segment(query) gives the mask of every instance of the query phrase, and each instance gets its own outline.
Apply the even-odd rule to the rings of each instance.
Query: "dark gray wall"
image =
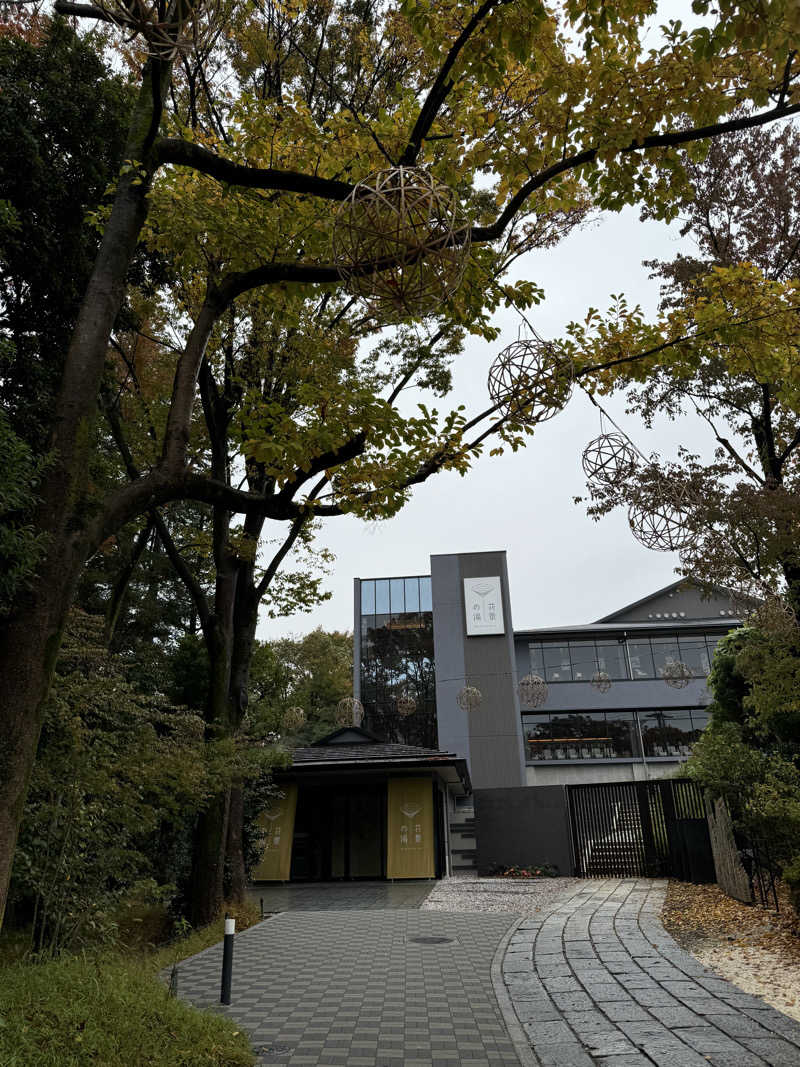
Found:
[[[504,866],[549,863],[556,867],[561,875],[568,876],[573,873],[573,865],[566,791],[562,785],[510,788],[478,789],[474,793],[477,867],[480,873],[500,865]]]
[[[431,557],[438,731],[439,748],[459,753],[468,759],[473,788],[525,785],[525,761],[517,683],[512,619],[505,552],[482,552],[453,555],[435,555]],[[466,636],[463,587],[463,579],[497,575],[501,578],[505,634]],[[480,707],[470,712],[463,712],[456,703],[457,692],[465,685],[475,686],[483,694]]]
[[[641,622],[662,621],[667,618],[678,620],[719,620],[736,617],[734,606],[729,596],[721,591],[705,599],[700,589],[688,581],[675,588],[671,588],[657,593],[605,617],[601,622]]]

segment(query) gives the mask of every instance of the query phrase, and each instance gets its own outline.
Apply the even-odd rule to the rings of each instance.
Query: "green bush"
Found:
[[[156,973],[164,958],[110,955],[104,956],[66,956],[35,965],[21,961],[0,968],[0,1062],[5,1067],[159,1067],[250,1067],[255,1060],[247,1038],[232,1021],[218,1015],[202,1012],[170,996]]]
[[[186,710],[170,706],[162,697],[144,695],[129,682],[120,658],[111,656],[102,645],[102,620],[77,612],[73,615],[58,664],[26,805],[13,872],[12,891],[16,912],[22,922],[32,922],[32,949],[50,954],[114,939],[124,900],[132,900],[142,907],[158,906],[175,893],[174,885],[158,885],[153,859],[158,841],[170,825],[181,825],[196,813],[217,784],[203,740],[203,720]]]

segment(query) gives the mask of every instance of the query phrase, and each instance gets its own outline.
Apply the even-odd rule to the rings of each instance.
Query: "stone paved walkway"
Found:
[[[262,899],[265,913],[299,910],[320,910],[413,909],[418,907],[438,884],[435,880],[412,880],[400,882],[293,883],[279,886],[271,885],[249,887],[247,893],[249,898],[257,907]]]
[[[507,934],[519,921],[512,915],[455,914],[414,910],[286,911],[236,936],[231,1006],[224,1011],[247,1030],[263,1064],[312,1065],[342,1067],[518,1067],[520,1062],[497,1000],[492,979],[492,963],[501,989],[500,963]],[[201,1007],[216,1005],[219,1000],[221,953],[219,944],[179,965],[179,994]],[[443,943],[419,944],[414,939],[418,937],[446,938]]]
[[[662,927],[659,917],[667,883],[652,880],[615,880],[583,882],[580,891],[536,918],[525,919],[513,933],[503,963],[503,979],[514,1007],[541,1067],[745,1067],[800,1067],[800,1025],[713,974],[681,949]]]

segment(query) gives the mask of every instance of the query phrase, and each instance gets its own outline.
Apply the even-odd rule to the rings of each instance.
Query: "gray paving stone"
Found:
[[[725,981],[682,951],[661,926],[659,917],[666,883],[643,879],[608,879],[594,881],[557,907],[546,917],[532,945],[532,973],[542,979],[550,995],[546,1000],[518,1000],[509,987],[516,1010],[526,1012],[525,1029],[542,1067],[590,1067],[708,1067],[800,1067],[800,1025]],[[538,1022],[530,1007],[548,1014]],[[558,946],[563,939],[564,955]]]
[[[797,1046],[779,1038],[758,1038],[742,1037],[741,1044],[759,1056],[772,1067],[797,1067],[800,1062]]]
[[[601,1057],[595,1061],[599,1067],[652,1067],[653,1061],[639,1053],[616,1056]]]
[[[312,1064],[322,1067],[409,1067],[416,1062],[431,1067],[433,1062],[514,1065],[518,1061],[492,986],[491,965],[497,946],[514,920],[512,915],[454,914],[400,907],[333,910],[327,895],[319,911],[309,910],[307,894],[299,906],[238,935],[234,956],[233,1004],[224,1012],[250,1033],[261,1064],[283,1063],[290,1067]],[[181,964],[179,983],[180,995],[202,1006],[213,1005],[218,995],[222,946],[216,946]],[[411,946],[409,936],[443,934],[454,939],[449,945]],[[528,961],[530,989],[544,989]],[[559,1022],[557,1014],[546,1021]]]
[[[595,1067],[595,1062],[586,1051],[576,1043],[566,1043],[546,1046],[535,1046],[536,1054],[542,1067]]]

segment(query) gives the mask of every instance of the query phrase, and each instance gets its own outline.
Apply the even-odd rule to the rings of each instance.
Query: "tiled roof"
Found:
[[[450,762],[458,758],[454,754],[433,749],[393,743],[357,743],[355,744],[342,744],[320,745],[296,749],[293,754],[293,765],[298,765],[329,762],[357,762],[414,761],[421,762],[431,760]]]

